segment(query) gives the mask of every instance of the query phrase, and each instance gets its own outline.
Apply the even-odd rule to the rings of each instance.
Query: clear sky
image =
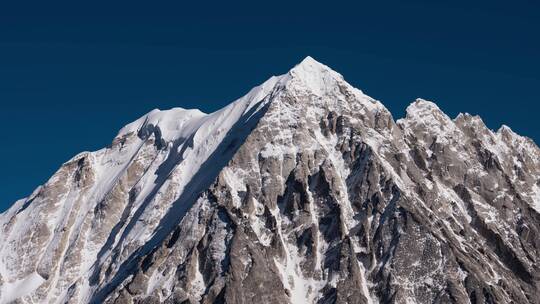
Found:
[[[385,104],[397,119],[402,117],[406,106],[417,97],[433,100],[452,118],[460,112],[479,114],[491,129],[497,129],[503,122],[519,133],[540,141],[538,124],[540,95],[540,5],[538,1],[448,1],[444,4],[433,1],[245,1],[148,1],[21,1],[0,4],[0,127],[2,131],[0,189],[0,211],[8,207],[17,199],[28,195],[56,171],[61,164],[79,152],[98,149],[108,145],[121,127],[154,108],[166,109],[173,107],[197,108],[211,112],[229,103],[272,75],[283,74],[308,54],[339,72],[352,84]]]

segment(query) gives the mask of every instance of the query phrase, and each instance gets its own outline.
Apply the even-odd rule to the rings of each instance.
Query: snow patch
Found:
[[[534,184],[531,190],[531,194],[530,195],[532,199],[532,206],[539,214],[540,212],[540,187],[536,184]]]
[[[1,289],[0,300],[0,304],[9,303],[17,299],[19,299],[29,294],[39,287],[39,286],[45,282],[45,279],[35,272],[22,279],[11,282],[3,282]]]

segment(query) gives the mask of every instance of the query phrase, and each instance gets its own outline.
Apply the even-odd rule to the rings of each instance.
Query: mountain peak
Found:
[[[305,59],[304,59],[286,74],[286,82],[289,83],[298,88],[302,87],[308,89],[317,95],[323,95],[338,84],[344,82],[342,75],[336,72],[329,67],[317,61],[308,55]]]
[[[433,102],[420,98],[418,98],[407,107],[406,111],[408,115],[415,115],[420,112],[424,112],[429,111],[427,112],[436,111],[440,111],[439,107]]]
[[[208,114],[188,109],[154,110],[122,129],[108,148],[80,154],[65,164],[44,185],[0,215],[0,303],[138,303],[143,302],[238,303],[245,299],[272,299],[277,303],[343,302],[351,298],[363,303],[432,303],[450,300],[459,303],[478,302],[535,303],[540,268],[536,260],[540,230],[540,149],[531,141],[517,135],[504,125],[495,136],[481,124],[481,120],[466,113],[452,121],[436,104],[419,98],[407,108],[407,116],[396,123],[382,104],[349,85],[339,74],[308,56],[286,74],[273,77],[220,110]]]
[[[406,109],[406,118],[416,120],[424,120],[430,118],[435,118],[440,121],[450,121],[450,119],[435,103],[421,98],[417,98],[416,100],[409,105]]]
[[[311,67],[316,66],[324,68],[324,67],[328,68],[327,66],[314,59],[314,58],[310,56],[306,56],[302,61],[297,64],[297,66],[306,66]]]
[[[330,72],[338,74],[329,67],[319,62],[310,56],[307,56],[299,63],[293,68],[288,72],[293,75],[304,76],[308,74],[322,74]]]

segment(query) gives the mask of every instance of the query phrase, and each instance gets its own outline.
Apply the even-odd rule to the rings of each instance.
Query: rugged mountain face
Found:
[[[309,57],[285,75],[272,78],[229,106],[210,115],[194,110],[153,111],[121,130],[108,149],[83,153],[64,164],[48,182],[0,216],[0,301],[26,303],[467,303],[540,303],[540,149],[530,140],[516,134],[504,126],[496,132],[489,130],[478,116],[463,114],[452,120],[433,103],[420,99],[408,106],[406,117],[395,122],[386,107],[347,84],[339,74]]]

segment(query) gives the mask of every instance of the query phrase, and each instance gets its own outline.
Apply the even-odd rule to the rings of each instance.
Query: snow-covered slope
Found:
[[[346,83],[341,75],[308,57],[286,74],[272,78],[223,109],[210,114],[177,108],[166,111],[154,110],[120,130],[109,148],[80,154],[64,164],[49,181],[0,216],[0,302],[43,303],[161,302],[294,303],[440,303],[499,302],[538,303],[538,252],[540,245],[540,149],[530,140],[519,136],[504,125],[497,133],[486,128],[479,117],[463,114],[452,120],[433,103],[419,99],[407,108],[407,116],[395,122],[386,107]]]

